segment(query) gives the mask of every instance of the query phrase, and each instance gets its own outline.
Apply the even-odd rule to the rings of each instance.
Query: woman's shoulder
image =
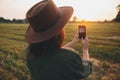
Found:
[[[75,50],[72,48],[65,47],[67,48],[63,48],[59,49],[64,53],[67,53],[72,54],[79,55],[79,52]]]
[[[75,50],[72,48],[60,48],[59,51],[58,49],[56,53],[61,56],[65,56],[67,58],[74,58],[79,57],[80,59],[80,55],[79,52]]]
[[[44,59],[45,59],[54,60],[52,59],[58,60],[62,60],[66,59],[64,60],[69,61],[79,58],[81,58],[78,51],[77,51],[72,48],[59,48],[59,50],[58,48],[54,54],[50,54],[43,56],[39,56],[39,60]],[[26,60],[27,59],[31,57],[29,53],[29,47],[30,46],[26,47],[25,51],[24,51],[26,56]],[[38,60],[37,58],[34,60]],[[38,56],[37,55],[37,57],[38,57]]]

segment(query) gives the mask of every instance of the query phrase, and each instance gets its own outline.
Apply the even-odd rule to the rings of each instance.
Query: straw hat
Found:
[[[44,41],[49,39],[59,32],[65,25],[69,20],[73,12],[73,8],[68,6],[60,7],[58,9],[52,0],[45,0],[47,1],[42,1],[36,4],[27,12],[26,17],[30,25],[28,27],[25,34],[25,40],[29,43],[35,43]]]

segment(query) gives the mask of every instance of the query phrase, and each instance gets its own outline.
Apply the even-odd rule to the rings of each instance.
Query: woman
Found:
[[[48,1],[43,1],[38,3],[30,9],[27,13],[27,19],[30,24],[26,32],[25,37],[26,40],[29,44],[28,48],[26,50],[26,60],[28,68],[30,71],[32,80],[79,80],[83,78],[86,78],[90,73],[91,75],[91,62],[89,61],[88,46],[88,42],[86,37],[84,40],[82,38],[83,50],[83,60],[76,51],[70,48],[73,44],[79,41],[78,36],[78,34],[76,34],[75,38],[70,42],[64,46],[62,46],[62,45],[64,38],[64,30],[63,28],[70,18],[73,12],[73,9],[70,7],[66,6],[57,8],[55,4],[54,4],[52,0],[46,0]]]

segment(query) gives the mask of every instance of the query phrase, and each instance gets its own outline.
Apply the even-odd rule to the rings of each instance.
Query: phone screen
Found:
[[[81,27],[80,26],[79,32],[81,33],[85,33],[85,28]]]

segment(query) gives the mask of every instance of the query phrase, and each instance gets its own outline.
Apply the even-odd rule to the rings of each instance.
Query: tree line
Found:
[[[118,14],[116,16],[114,20],[113,18],[113,21],[118,22],[120,22],[120,4],[115,8],[118,10]]]
[[[0,23],[27,23],[27,20],[25,19],[15,19],[15,18],[11,20],[10,19],[6,19],[2,17],[0,17]]]

